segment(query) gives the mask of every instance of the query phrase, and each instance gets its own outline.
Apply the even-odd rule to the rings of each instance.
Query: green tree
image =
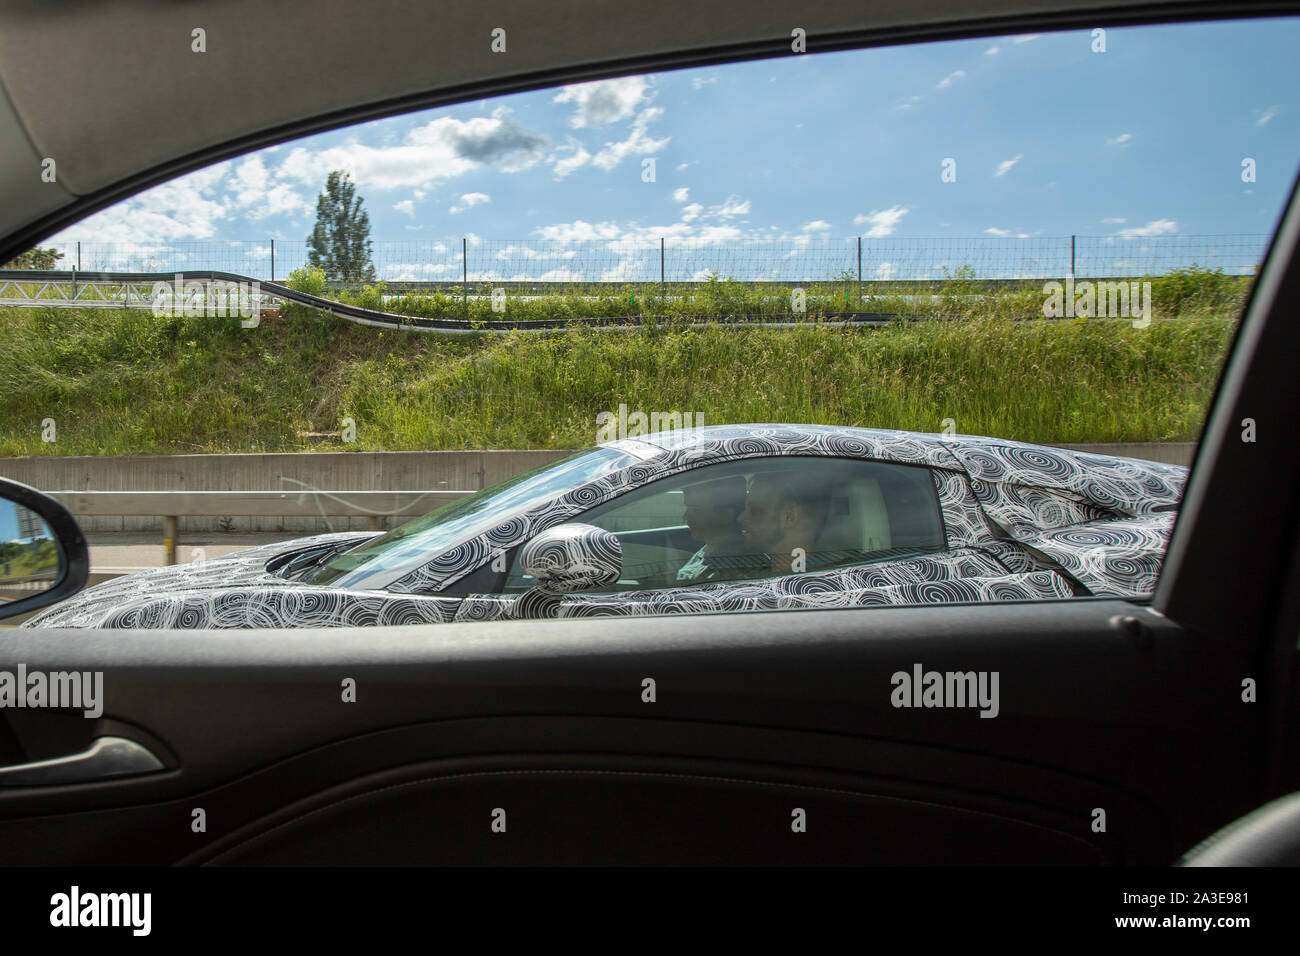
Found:
[[[4,264],[3,269],[9,270],[18,269],[41,270],[53,270],[58,268],[58,259],[63,258],[64,254],[53,247],[46,249],[37,247],[25,252],[9,262]]]
[[[368,215],[362,208],[362,198],[355,195],[355,187],[348,173],[337,170],[329,174],[325,188],[318,198],[315,226],[309,238],[308,265],[324,270],[328,279],[371,282],[375,281],[375,273],[371,258],[370,225]]]

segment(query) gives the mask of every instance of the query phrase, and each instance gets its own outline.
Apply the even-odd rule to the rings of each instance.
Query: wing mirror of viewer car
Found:
[[[568,593],[597,588],[616,582],[622,573],[622,549],[619,540],[612,532],[587,524],[567,523],[548,529],[527,542],[521,550],[519,561],[524,573],[536,579],[538,584],[519,598],[515,616],[522,617],[552,616],[563,596]]]
[[[0,618],[15,617],[58,602],[76,593],[85,585],[89,572],[89,555],[84,535],[72,514],[57,500],[21,483],[0,478]]]

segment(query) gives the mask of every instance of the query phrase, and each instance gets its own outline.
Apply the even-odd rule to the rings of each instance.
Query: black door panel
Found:
[[[507,791],[551,821],[559,800],[590,807],[597,790],[579,769],[686,774],[654,784],[666,803],[698,806],[703,820],[732,798],[765,821],[794,798],[767,783],[845,791],[815,806],[833,819],[861,805],[865,829],[846,841],[859,862],[895,861],[909,844],[923,863],[937,853],[934,841],[898,842],[900,826],[948,827],[974,812],[994,814],[1004,859],[1167,863],[1216,823],[1243,809],[1242,785],[1259,753],[1215,743],[1258,738],[1235,690],[1242,664],[1223,643],[1196,636],[1124,602],[1085,600],[1067,603],[710,615],[683,629],[681,618],[624,619],[612,635],[600,620],[500,622],[388,629],[115,635],[47,631],[0,635],[0,654],[34,668],[104,670],[105,712],[119,734],[143,727],[175,755],[178,770],[74,788],[0,788],[0,862],[172,862],[197,853],[237,830],[340,787],[365,791],[373,775],[419,764],[424,775],[443,777],[465,759],[500,772],[559,770],[530,792],[526,773],[513,776]],[[977,709],[895,708],[890,675],[919,663],[928,671],[998,671],[998,715],[983,719]],[[788,861],[789,808],[772,823],[773,844],[763,849],[748,824],[698,843],[700,862],[735,851],[735,861]],[[319,842],[305,829],[298,842],[267,844],[268,860],[308,859]],[[453,817],[480,786],[440,783],[434,788]],[[952,862],[984,860],[991,849],[973,838],[953,848]],[[596,852],[603,838],[594,823],[564,838]],[[885,800],[919,800],[931,810],[883,812]],[[622,783],[607,793],[609,813],[630,798]],[[191,812],[200,806],[208,816],[206,834],[191,832]],[[340,686],[347,676],[357,681],[357,702],[342,703]],[[542,862],[553,833],[523,855]],[[642,679],[655,680],[656,703],[642,702]],[[1134,615],[1147,620],[1132,631],[1109,622]],[[633,856],[654,849],[630,836],[624,846]],[[1091,830],[1096,809],[1105,811],[1105,833]],[[440,843],[413,850],[423,861]],[[604,642],[618,653],[594,654]]]

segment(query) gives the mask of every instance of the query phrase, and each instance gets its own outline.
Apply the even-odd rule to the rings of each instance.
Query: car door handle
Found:
[[[106,736],[94,739],[85,751],[67,756],[0,768],[0,786],[42,786],[90,782],[153,772],[165,769],[161,761],[147,748],[135,741],[115,736]]]

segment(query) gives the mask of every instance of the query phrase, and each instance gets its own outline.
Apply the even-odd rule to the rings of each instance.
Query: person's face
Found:
[[[785,517],[781,499],[775,490],[761,483],[755,483],[748,495],[746,507],[738,519],[745,536],[746,543],[756,550],[771,553],[782,539]]]

